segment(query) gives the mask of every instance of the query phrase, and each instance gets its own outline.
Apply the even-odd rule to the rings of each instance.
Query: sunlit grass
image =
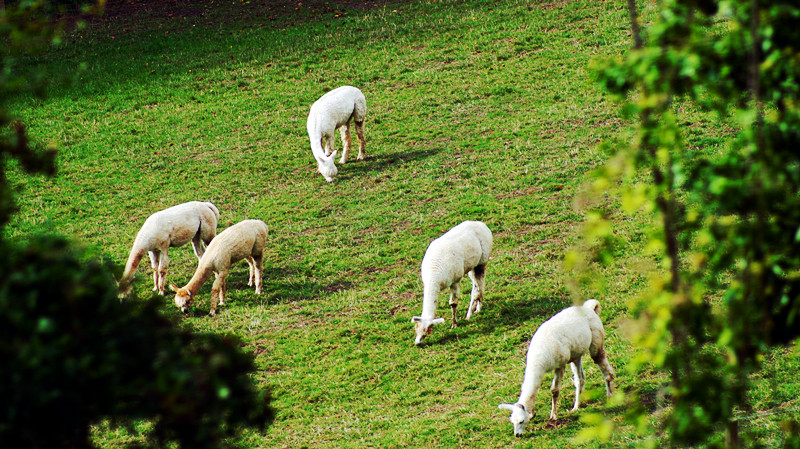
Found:
[[[216,318],[207,318],[210,283],[186,320],[200,331],[235,333],[256,356],[259,383],[273,391],[278,418],[265,435],[246,434],[251,447],[499,447],[586,447],[571,440],[583,426],[579,416],[595,411],[622,425],[625,409],[606,404],[599,372],[587,359],[587,391],[581,412],[570,414],[564,397],[557,426],[545,423],[549,403],[548,378],[537,401],[538,414],[525,439],[513,439],[507,417],[496,404],[516,400],[522,378],[527,341],[540,323],[573,301],[597,296],[603,306],[609,356],[621,389],[644,385],[656,392],[665,378],[663,373],[626,374],[633,350],[623,334],[628,300],[639,295],[648,271],[656,266],[640,248],[644,218],[618,218],[621,261],[601,281],[575,285],[562,270],[563,253],[577,242],[584,211],[576,200],[591,172],[608,158],[598,145],[625,128],[615,106],[591,79],[590,60],[624,53],[629,46],[624,2],[575,1],[534,3],[505,0],[494,2],[430,1],[337,11],[297,5],[297,13],[261,9],[249,15],[247,3],[236,2],[169,19],[142,11],[113,23],[95,22],[39,61],[54,72],[78,73],[79,83],[52,89],[47,100],[20,98],[18,111],[35,139],[59,145],[59,175],[53,179],[26,179],[11,234],[22,239],[27,233],[46,231],[69,235],[121,266],[144,219],[155,211],[189,200],[213,201],[221,210],[220,230],[245,218],[260,218],[270,226],[263,295],[246,288],[247,264],[236,264],[229,279],[229,300]],[[494,232],[495,248],[488,267],[486,308],[456,329],[439,326],[424,347],[414,348],[410,317],[422,309],[419,265],[428,243],[462,220],[484,220]],[[367,97],[367,159],[342,165],[336,182],[328,185],[316,171],[304,128],[308,108],[323,92],[344,84],[359,86]],[[197,261],[189,248],[172,249],[168,281],[182,285],[190,278]],[[767,407],[791,409],[796,403],[793,386],[757,399]],[[99,445],[112,448],[136,436],[101,425],[95,433]],[[692,143],[715,142],[715,132],[702,122],[692,130]],[[142,264],[135,286],[139,295],[150,294],[148,268]],[[640,438],[623,425],[611,440],[625,445]],[[468,287],[465,279],[459,316],[464,317]],[[565,380],[563,394],[570,399],[573,387]],[[765,377],[784,375],[777,369]]]

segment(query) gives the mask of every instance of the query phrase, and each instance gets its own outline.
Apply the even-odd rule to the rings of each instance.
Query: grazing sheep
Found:
[[[359,142],[359,153],[357,159],[362,161],[365,157],[365,141],[363,125],[366,113],[366,99],[359,89],[349,86],[344,86],[333,90],[320,97],[311,107],[308,118],[307,127],[312,152],[318,164],[318,170],[328,182],[332,182],[339,171],[334,164],[335,153],[334,149],[335,133],[336,129],[340,129],[343,147],[343,151],[339,164],[345,164],[351,144],[350,125],[351,118],[354,121]]]
[[[163,295],[166,275],[169,264],[168,249],[172,247],[180,247],[191,241],[196,255],[200,260],[205,250],[205,245],[209,244],[215,236],[217,224],[220,214],[215,205],[209,202],[202,202],[194,201],[177,205],[155,213],[148,217],[138,233],[129,255],[123,275],[119,283],[119,291],[121,296],[126,296],[130,293],[131,282],[139,264],[145,253],[149,253],[153,272],[154,290]]]
[[[579,409],[579,399],[585,383],[581,357],[588,352],[593,360],[599,367],[604,376],[607,396],[611,395],[614,372],[607,360],[605,351],[603,347],[605,334],[600,317],[600,306],[597,300],[589,299],[581,306],[574,306],[563,310],[542,324],[535,332],[530,342],[527,354],[526,368],[519,398],[515,404],[500,404],[499,408],[511,411],[510,420],[514,427],[515,436],[521,436],[528,421],[535,417],[534,403],[544,375],[551,371],[555,371],[553,382],[551,387],[552,395],[551,420],[555,420],[561,380],[567,364],[571,365],[576,393],[575,401],[572,411]]]
[[[216,276],[212,286],[210,315],[215,316],[217,303],[224,305],[226,290],[226,280],[230,265],[245,258],[249,266],[249,286],[255,285],[255,293],[260,295],[262,284],[262,268],[263,252],[268,231],[267,225],[262,220],[245,220],[226,229],[217,236],[208,247],[189,283],[182,289],[170,284],[171,289],[176,292],[174,303],[185,313],[202,285],[208,280],[212,273]]]
[[[481,309],[484,292],[484,284],[486,268],[492,247],[492,233],[484,223],[477,221],[465,221],[432,242],[427,249],[421,265],[421,275],[423,283],[423,308],[421,316],[414,316],[412,320],[416,333],[415,344],[419,346],[426,335],[432,334],[432,325],[445,322],[444,318],[434,318],[437,301],[441,291],[446,288],[450,289],[449,303],[452,310],[452,328],[457,326],[456,316],[457,300],[460,290],[460,282],[463,276],[468,273],[472,283],[471,297],[466,316],[467,320]]]

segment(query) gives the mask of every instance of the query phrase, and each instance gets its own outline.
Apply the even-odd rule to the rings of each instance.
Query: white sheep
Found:
[[[454,227],[431,243],[427,249],[421,265],[421,275],[423,283],[423,307],[421,316],[412,317],[416,333],[415,344],[419,346],[425,336],[432,333],[432,325],[445,322],[444,318],[435,318],[437,301],[441,291],[446,288],[450,289],[449,304],[452,310],[452,328],[457,326],[456,314],[457,300],[460,290],[460,281],[467,272],[472,282],[471,297],[466,316],[467,320],[481,309],[484,292],[486,266],[492,249],[492,233],[484,223],[477,221],[465,221]]]
[[[138,232],[129,255],[123,275],[119,283],[119,291],[121,296],[126,296],[130,293],[131,282],[139,264],[145,253],[149,253],[153,274],[154,290],[163,295],[167,270],[169,265],[168,251],[170,247],[180,247],[191,241],[196,256],[200,260],[205,250],[205,245],[209,244],[215,236],[217,224],[220,214],[215,205],[209,202],[192,201],[174,206],[150,215]]]
[[[189,283],[185,287],[179,288],[170,284],[171,289],[176,292],[174,300],[175,305],[185,312],[204,283],[214,274],[215,280],[212,286],[210,315],[214,316],[216,312],[216,306],[224,304],[226,292],[226,279],[231,265],[236,262],[245,259],[249,266],[249,275],[248,286],[255,286],[255,293],[260,294],[262,290],[262,267],[263,253],[268,232],[267,224],[260,220],[245,220],[226,229],[217,236],[208,247]]]
[[[555,420],[561,380],[567,364],[571,366],[576,393],[575,401],[572,411],[579,409],[580,394],[583,390],[585,382],[581,358],[587,351],[603,373],[607,396],[611,395],[614,372],[607,360],[604,345],[605,332],[599,316],[600,306],[597,300],[589,299],[581,306],[574,306],[563,310],[549,319],[538,328],[531,339],[527,354],[526,368],[519,398],[515,404],[500,404],[499,408],[511,411],[510,420],[514,427],[515,436],[521,436],[528,421],[535,417],[534,403],[543,378],[549,371],[555,371],[553,382],[551,387],[552,395],[551,420]]]
[[[350,121],[354,121],[359,142],[359,153],[357,159],[362,161],[365,157],[365,139],[363,126],[367,109],[365,97],[359,89],[351,86],[343,86],[326,93],[311,106],[307,123],[307,129],[313,154],[318,164],[318,170],[328,182],[332,182],[339,171],[334,164],[335,153],[334,149],[335,133],[336,129],[340,129],[343,147],[343,151],[339,164],[345,164],[351,144]]]

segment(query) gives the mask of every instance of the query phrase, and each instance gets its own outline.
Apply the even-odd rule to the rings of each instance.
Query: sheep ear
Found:
[[[330,160],[333,161],[335,157],[338,152],[338,150],[334,150],[336,151],[333,151],[329,157]]]
[[[514,406],[511,404],[505,403],[501,403],[503,404],[499,404],[498,407],[499,409],[503,409],[507,410],[512,411],[514,410]]]
[[[179,288],[172,284],[170,284],[169,287],[171,290],[177,293],[179,290]]]
[[[418,316],[413,316],[411,320],[412,323],[421,322],[422,320],[422,318]]]
[[[436,318],[430,323],[433,324],[440,324],[445,322],[445,319],[443,318]]]

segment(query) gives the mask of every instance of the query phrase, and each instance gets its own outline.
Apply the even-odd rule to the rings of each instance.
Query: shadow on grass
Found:
[[[247,285],[247,277],[233,282],[228,281],[228,287],[225,305],[217,306],[217,312],[224,308],[230,303],[235,303],[239,306],[271,305],[309,300],[328,294],[350,288],[348,283],[339,282],[324,286],[315,282],[280,282],[270,283],[265,280],[263,285],[261,294],[255,294],[253,287]],[[208,315],[210,308],[210,291],[200,294],[193,302],[187,315],[193,317],[202,317]]]
[[[397,166],[427,158],[439,153],[442,149],[425,149],[427,150],[402,151],[387,153],[381,153],[373,155],[367,153],[367,157],[361,161],[355,160],[354,157],[345,164],[338,164],[338,153],[336,162],[339,172],[336,180],[350,180],[351,178],[362,177],[372,171],[383,171],[393,168]]]
[[[493,327],[504,326],[515,326],[534,321],[541,323],[545,321],[563,309],[572,305],[570,298],[539,298],[537,297],[513,302],[507,301],[497,304],[497,310],[492,312],[490,317],[494,322]]]
[[[325,284],[318,282],[308,273],[303,280],[297,280],[297,275],[290,275],[286,273],[299,271],[288,267],[265,266],[262,275],[262,291],[261,295],[255,295],[253,287],[247,285],[248,275],[246,271],[243,276],[230,276],[227,280],[229,296],[231,291],[248,291],[248,295],[241,295],[242,304],[257,304],[272,305],[280,303],[290,303],[313,299],[347,290],[353,287],[353,282],[338,280]]]
[[[325,285],[315,282],[279,282],[264,284],[264,290],[258,298],[258,302],[270,305],[281,303],[288,303],[311,300],[349,289],[353,284],[349,282],[338,281]]]
[[[314,280],[311,272],[297,267],[276,266],[264,264],[262,275],[262,294],[254,294],[254,286],[247,286],[249,275],[247,267],[243,262],[241,266],[237,263],[236,267],[231,270],[226,281],[227,293],[226,303],[233,301],[239,305],[272,305],[282,303],[291,303],[318,298],[351,289],[354,283],[344,280],[336,280],[327,284],[320,283]],[[194,299],[187,315],[193,317],[206,316],[210,309],[211,292],[213,281],[213,276],[202,287]],[[171,306],[174,293],[165,299]],[[298,280],[297,273],[303,273],[302,280]]]
[[[545,413],[540,412],[546,419],[533,429],[535,430],[540,429],[544,431],[548,431],[557,430],[563,427],[570,427],[579,423],[580,413],[562,410],[567,406],[560,402],[557,412],[557,420],[551,420],[547,418],[549,409],[544,412]],[[564,389],[562,385],[561,391],[563,396]]]
[[[489,335],[496,334],[499,328],[514,328],[530,323],[535,323],[535,328],[561,310],[572,305],[568,298],[535,298],[513,302],[492,303],[490,298],[484,301],[484,306],[480,312],[469,320],[464,319],[467,301],[464,306],[459,303],[458,316],[458,326],[455,330],[450,328],[450,312],[448,307],[447,313],[442,315],[446,318],[448,324],[435,328],[433,335],[426,338],[421,346],[444,344],[460,339],[480,335]],[[533,335],[533,331],[525,338],[528,339]]]

